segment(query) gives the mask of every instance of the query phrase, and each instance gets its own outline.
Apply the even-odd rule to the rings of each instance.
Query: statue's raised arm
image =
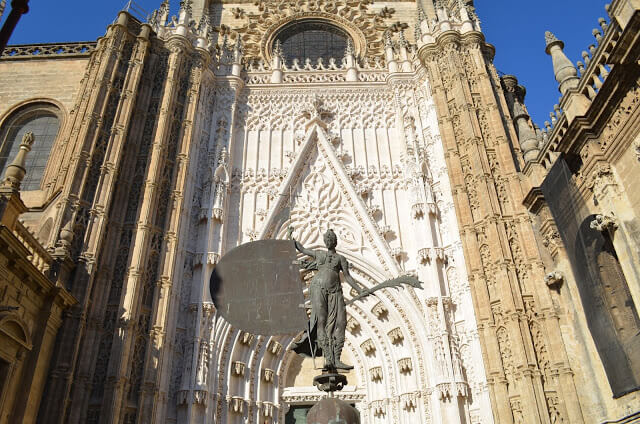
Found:
[[[296,240],[294,238],[293,242],[294,240],[295,247],[299,252],[311,257],[316,258],[316,252],[313,250],[307,249],[300,243]]]

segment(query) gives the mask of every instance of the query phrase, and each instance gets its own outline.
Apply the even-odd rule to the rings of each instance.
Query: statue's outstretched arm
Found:
[[[308,249],[307,249],[303,246],[296,240],[294,238],[294,243],[297,250],[305,255],[313,257],[315,260],[316,256],[316,252],[312,250]]]
[[[359,285],[353,278],[350,273],[349,268],[349,264],[345,257],[341,257],[341,268],[346,282],[352,287],[360,294],[364,292],[364,288]]]

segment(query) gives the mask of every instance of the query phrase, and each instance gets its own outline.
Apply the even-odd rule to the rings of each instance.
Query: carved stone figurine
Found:
[[[321,356],[325,358],[324,370],[350,370],[354,367],[341,362],[341,355],[345,341],[346,319],[346,308],[339,274],[342,270],[345,281],[350,285],[360,294],[366,293],[351,276],[349,270],[349,264],[345,257],[336,252],[337,237],[334,231],[330,229],[324,235],[324,242],[328,251],[316,251],[304,248],[298,241],[294,240],[296,249],[300,252],[313,258],[312,262],[304,264],[307,270],[318,270],[310,284],[309,290],[312,309],[308,332],[302,338],[292,346],[292,350],[299,354],[306,356]]]

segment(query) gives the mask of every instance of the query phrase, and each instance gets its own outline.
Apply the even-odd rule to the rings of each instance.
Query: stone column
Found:
[[[211,57],[208,51],[198,48],[193,66],[190,72],[190,86],[183,124],[183,130],[180,140],[170,140],[179,143],[173,188],[167,220],[165,241],[160,262],[159,280],[153,305],[152,326],[149,348],[153,351],[160,352],[158,360],[159,364],[166,364],[167,368],[160,369],[153,361],[146,361],[143,385],[144,389],[140,401],[140,416],[157,417],[159,412],[155,402],[158,388],[169,386],[168,376],[171,371],[169,358],[174,354],[170,349],[164,348],[172,338],[174,323],[176,316],[169,304],[172,292],[179,290],[181,284],[186,284],[186,281],[179,281],[182,268],[182,257],[179,253],[179,239],[175,236],[182,233],[181,228],[188,224],[190,211],[185,206],[185,195],[191,193],[188,176],[194,170],[197,163],[199,143],[195,136],[194,125],[197,129],[197,111],[202,88],[203,73],[207,71]]]
[[[123,85],[123,93],[120,100],[110,136],[107,142],[104,162],[100,169],[94,201],[90,213],[91,218],[87,224],[84,256],[97,259],[101,249],[107,242],[107,223],[112,221],[106,217],[106,212],[110,210],[116,193],[116,185],[118,174],[122,169],[125,159],[125,144],[130,136],[130,128],[134,107],[136,103],[143,71],[143,66],[147,58],[149,50],[151,29],[149,25],[145,24],[141,26],[131,58],[132,65],[128,72]],[[80,376],[74,385],[74,391],[71,398],[73,406],[69,416],[69,422],[83,422],[91,390],[88,378],[95,365],[90,360],[94,357],[87,353],[94,351],[98,346],[94,344],[88,344],[83,345],[79,355],[84,361],[79,360],[76,375]],[[92,272],[85,276],[85,280],[81,283],[92,287],[96,284],[97,274]],[[87,328],[85,340],[92,340],[98,328]],[[100,300],[95,296],[92,300],[92,304],[101,304]],[[91,311],[87,311],[87,316],[92,316]],[[75,284],[79,283],[77,279]]]
[[[145,328],[137,328],[143,287],[143,274],[146,270],[154,234],[152,230],[157,224],[154,219],[159,205],[159,193],[162,188],[164,167],[169,144],[179,142],[171,139],[172,125],[176,125],[173,118],[179,86],[184,70],[185,52],[190,46],[190,42],[181,35],[169,38],[168,45],[170,52],[168,70],[163,99],[160,110],[160,116],[156,131],[155,141],[152,146],[145,184],[143,189],[137,228],[134,232],[131,259],[128,276],[123,286],[118,322],[118,328],[114,339],[107,380],[113,382],[106,388],[103,403],[102,417],[118,421],[124,417],[123,403],[130,384],[129,378],[132,366],[132,356],[136,341],[136,334],[144,333]],[[155,281],[150,283],[155,286]]]
[[[68,167],[61,168],[57,183],[62,188],[61,199],[54,228],[59,232],[59,239],[54,257],[58,263],[57,267],[68,267],[72,262],[72,243],[75,237],[77,254],[81,254],[84,243],[86,225],[82,224],[92,208],[97,186],[91,179],[102,168],[104,173],[104,148],[107,144],[106,133],[115,129],[111,125],[115,123],[116,110],[121,100],[122,88],[113,83],[120,74],[126,74],[131,52],[126,49],[127,42],[131,42],[127,27],[129,16],[126,12],[121,12],[116,23],[110,26],[106,37],[100,41],[97,51],[93,55],[85,82],[74,111],[75,115],[66,130],[69,138],[65,154],[71,158]],[[79,301],[66,316],[54,350],[52,371],[40,410],[39,420],[46,423],[61,422],[65,416],[78,353],[79,345],[84,329],[92,279],[88,278],[93,271],[94,257],[90,254],[75,259],[77,270],[73,273],[75,281],[60,281],[70,288],[72,293]],[[96,149],[99,142],[101,147]]]
[[[504,123],[511,121],[511,117],[502,115],[507,108],[497,73],[492,63],[493,49],[485,43],[484,36],[476,31],[461,33],[447,31],[437,35],[435,42],[421,47],[418,54],[428,71],[439,118],[449,173],[455,195],[456,208],[473,292],[474,303],[489,380],[496,422],[511,424],[514,420],[529,423],[546,423],[558,414],[568,420],[565,411],[553,411],[545,394],[558,393],[564,403],[574,402],[574,397],[561,390],[552,379],[541,379],[543,351],[553,359],[552,370],[569,369],[564,345],[554,337],[551,344],[548,325],[559,331],[558,323],[541,313],[547,302],[533,295],[538,292],[538,282],[544,280],[540,256],[534,243],[533,229],[526,211],[521,204],[524,193],[511,152],[515,135],[514,127]],[[533,340],[532,326],[540,327],[542,336]],[[579,415],[571,422],[583,422]]]

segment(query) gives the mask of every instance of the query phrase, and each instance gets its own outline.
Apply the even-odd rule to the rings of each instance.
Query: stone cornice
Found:
[[[39,290],[59,296],[62,302],[63,307],[70,307],[78,302],[68,291],[61,287],[58,287],[51,281],[28,260],[26,258],[32,254],[9,229],[5,225],[0,225],[0,246],[5,253],[4,254],[10,258],[14,259],[16,266],[24,271],[28,276],[28,278],[22,278],[24,282],[30,281],[35,283],[39,286]]]

